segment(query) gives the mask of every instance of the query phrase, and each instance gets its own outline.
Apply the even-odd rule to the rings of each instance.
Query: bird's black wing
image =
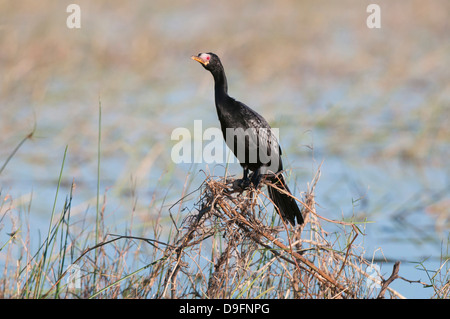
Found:
[[[260,174],[266,174],[275,173],[282,170],[281,155],[281,149],[279,145],[277,137],[268,123],[261,115],[243,103],[230,98],[228,101],[227,106],[219,110],[219,118],[227,145],[234,153],[242,165],[247,167],[253,171],[261,167]]]

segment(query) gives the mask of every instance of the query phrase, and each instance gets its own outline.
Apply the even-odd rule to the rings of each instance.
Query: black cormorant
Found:
[[[202,53],[191,57],[200,64],[213,75],[215,84],[215,104],[222,131],[226,144],[235,154],[244,170],[241,186],[245,188],[252,183],[257,187],[262,176],[269,180],[278,188],[287,192],[280,191],[268,185],[268,189],[270,197],[279,210],[282,218],[287,220],[294,226],[296,219],[298,224],[303,224],[304,220],[295,199],[290,195],[290,191],[282,174],[283,167],[281,157],[282,152],[277,139],[267,121],[259,114],[243,103],[236,100],[228,95],[227,81],[224,69],[218,56],[213,53]],[[253,172],[250,176],[249,171]]]

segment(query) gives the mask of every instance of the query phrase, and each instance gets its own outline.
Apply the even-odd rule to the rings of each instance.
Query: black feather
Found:
[[[290,195],[291,193],[286,183],[282,174],[278,174],[278,176],[271,181],[278,188],[283,189],[289,193],[289,194],[284,193],[273,187],[268,186],[269,195],[273,202],[278,209],[280,214],[283,219],[288,221],[293,225],[295,225],[295,219],[299,225],[303,224],[304,222],[302,215],[295,199]]]

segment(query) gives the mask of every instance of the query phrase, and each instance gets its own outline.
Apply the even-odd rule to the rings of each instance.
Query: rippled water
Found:
[[[134,7],[125,4],[107,5],[80,4],[86,15],[80,31],[67,31],[64,26],[64,7],[52,5],[48,9],[5,5],[4,12],[14,13],[5,18],[3,45],[9,49],[3,53],[1,65],[4,73],[0,115],[0,165],[6,160],[16,145],[37,125],[33,138],[25,142],[0,175],[0,190],[4,203],[1,212],[0,245],[8,239],[7,233],[17,228],[22,218],[30,221],[30,232],[37,244],[47,230],[66,145],[68,149],[56,208],[60,210],[74,180],[76,185],[73,202],[74,218],[94,220],[97,187],[98,109],[102,105],[100,191],[107,201],[106,220],[112,228],[122,229],[128,225],[132,202],[137,198],[135,217],[144,224],[162,207],[163,214],[180,197],[188,175],[189,190],[195,190],[202,181],[201,169],[222,173],[221,165],[175,165],[171,160],[171,132],[178,127],[193,128],[194,120],[202,120],[203,128],[219,126],[213,102],[212,77],[188,57],[201,51],[216,51],[221,54],[228,75],[230,94],[254,108],[280,130],[285,166],[291,174],[290,183],[298,194],[304,191],[321,163],[321,177],[316,190],[320,213],[327,218],[367,220],[363,242],[369,259],[376,259],[387,278],[394,261],[402,261],[400,275],[408,279],[427,281],[429,274],[421,270],[421,261],[429,271],[438,269],[441,256],[448,256],[450,172],[447,161],[450,154],[448,122],[450,115],[449,73],[441,66],[450,63],[448,38],[440,35],[449,28],[445,17],[438,15],[431,19],[421,14],[421,3],[415,2],[406,9],[387,5],[385,23],[379,33],[370,33],[364,25],[365,9],[350,1],[351,12],[324,3],[303,5],[289,2],[284,6],[229,3],[214,9],[177,3],[172,5],[139,3]],[[398,280],[391,285],[406,297],[428,298],[434,291]],[[428,10],[437,15],[443,2],[436,1]],[[231,164],[228,171],[241,176],[239,164]],[[37,13],[28,25],[22,24],[33,9]],[[400,11],[411,18],[395,20]],[[416,18],[421,28],[409,25]]]

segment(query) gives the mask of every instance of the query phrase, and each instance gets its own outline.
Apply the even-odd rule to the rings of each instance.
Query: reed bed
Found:
[[[326,219],[317,213],[314,191],[321,173],[319,169],[308,189],[298,201],[306,221],[302,226],[292,227],[279,218],[270,200],[261,189],[248,189],[244,191],[235,188],[235,179],[228,177],[217,177],[206,175],[203,184],[195,191],[182,197],[169,210],[171,229],[163,235],[162,226],[157,220],[153,225],[153,237],[134,236],[132,227],[120,235],[111,232],[104,224],[105,205],[100,206],[98,224],[90,231],[85,231],[91,227],[80,227],[71,220],[71,214],[73,183],[60,216],[50,227],[47,235],[37,250],[32,253],[28,240],[20,230],[10,235],[12,239],[1,247],[8,256],[0,283],[0,298],[215,298],[264,298],[268,299],[301,298],[404,298],[400,293],[390,288],[389,284],[396,279],[408,280],[398,276],[399,263],[395,264],[392,275],[386,279],[379,273],[374,272],[370,262],[363,257],[365,251],[355,240],[362,235],[361,224]],[[337,225],[340,231],[327,232],[325,224]],[[19,245],[20,257],[16,260],[12,259],[13,251]],[[185,199],[194,194],[195,201]]]

